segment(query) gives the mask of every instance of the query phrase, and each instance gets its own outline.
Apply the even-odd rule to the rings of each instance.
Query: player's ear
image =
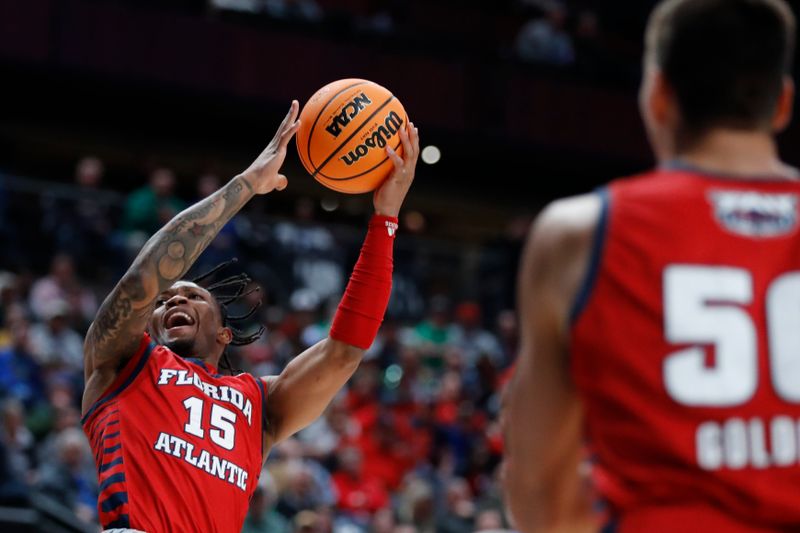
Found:
[[[674,125],[678,112],[678,108],[673,89],[660,68],[654,68],[652,73],[650,83],[652,83],[648,101],[649,111],[654,120],[660,125]]]
[[[793,80],[788,76],[784,76],[782,89],[777,103],[775,112],[772,119],[772,128],[775,133],[783,131],[788,125],[791,120],[793,112],[793,104],[795,89]]]
[[[233,339],[233,335],[232,330],[228,327],[220,327],[217,332],[217,342],[222,343],[220,344],[226,345],[230,344]]]

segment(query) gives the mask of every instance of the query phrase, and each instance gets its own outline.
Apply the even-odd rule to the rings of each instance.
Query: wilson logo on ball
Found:
[[[332,121],[325,129],[335,138],[341,134],[343,128],[347,126],[363,109],[373,103],[364,92],[356,96],[352,101],[347,103],[338,114],[334,116]]]
[[[366,155],[372,149],[377,148],[384,148],[388,142],[397,132],[404,121],[396,112],[391,111],[386,118],[383,125],[381,125],[361,144],[339,158],[347,165],[350,166]]]
[[[337,191],[354,194],[375,190],[394,171],[394,165],[387,151],[390,146],[399,157],[403,158],[403,147],[399,133],[401,128],[407,128],[408,116],[402,104],[388,89],[371,81],[357,78],[348,78],[332,82],[314,93],[304,107],[300,115],[301,124],[295,137],[300,161],[312,177],[325,186]]]

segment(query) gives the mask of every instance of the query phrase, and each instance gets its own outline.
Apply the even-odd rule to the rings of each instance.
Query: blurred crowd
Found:
[[[458,250],[446,258],[414,236],[401,235],[397,241],[395,283],[389,313],[378,337],[355,376],[319,420],[271,452],[245,524],[245,532],[374,532],[378,533],[491,531],[506,528],[498,481],[502,445],[498,425],[499,393],[517,350],[517,327],[511,295],[521,232],[485,247],[485,255],[470,261],[481,287],[459,284],[458,265],[467,263]],[[125,195],[103,188],[104,164],[94,157],[79,161],[71,188],[43,187],[37,191],[16,192],[0,179],[0,243],[8,251],[0,271],[0,505],[19,505],[44,494],[89,524],[96,521],[97,482],[90,450],[80,427],[80,398],[83,386],[82,339],[97,306],[149,235],[191,202],[216,190],[221,181],[211,173],[197,178],[194,196],[177,194],[175,175],[167,168],[152,168],[148,184]],[[316,221],[314,202],[301,198],[289,218],[269,219],[260,205],[234,218],[199,260],[198,274],[235,255],[240,260],[233,268],[247,271],[261,288],[237,304],[244,312],[260,300],[260,311],[238,327],[250,332],[263,324],[268,332],[256,342],[231,352],[234,367],[260,376],[278,373],[291,358],[324,337],[364,235],[364,227],[342,228]]]
[[[400,37],[410,41],[425,41],[437,50],[474,49],[484,54],[492,50],[501,58],[541,67],[556,67],[592,77],[605,76],[631,66],[624,56],[620,61],[620,43],[615,31],[607,32],[595,3],[571,0],[503,0],[492,2],[466,4],[441,0],[437,2],[389,0],[208,0],[213,12],[241,12],[253,17],[263,17],[280,25],[290,24],[317,27],[329,26],[349,35],[384,36]]]

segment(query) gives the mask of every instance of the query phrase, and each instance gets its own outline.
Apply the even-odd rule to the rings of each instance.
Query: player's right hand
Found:
[[[403,202],[414,178],[416,166],[419,154],[419,140],[418,129],[410,121],[406,128],[401,129],[399,133],[403,148],[403,154],[401,158],[390,146],[386,147],[387,156],[391,159],[394,165],[394,169],[392,173],[376,190],[373,197],[375,212],[380,215],[397,217]]]
[[[283,190],[288,184],[287,177],[279,173],[287,152],[287,145],[300,126],[300,122],[297,118],[299,113],[299,104],[297,100],[293,100],[289,111],[272,139],[265,149],[241,175],[249,183],[255,194],[265,194],[275,190]]]

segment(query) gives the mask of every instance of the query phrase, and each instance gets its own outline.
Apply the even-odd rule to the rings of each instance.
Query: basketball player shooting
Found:
[[[510,510],[518,529],[524,533],[597,531],[604,523],[595,517],[580,466],[588,454],[594,488],[606,504],[609,532],[759,532],[800,531],[800,233],[798,229],[799,172],[780,161],[774,136],[790,122],[794,85],[789,76],[795,40],[795,19],[784,0],[667,0],[658,4],[647,25],[640,108],[659,167],[635,177],[614,181],[597,193],[558,201],[546,208],[533,227],[523,259],[519,281],[522,345],[504,416],[507,438],[505,484]]]
[[[99,517],[106,530],[160,532],[239,532],[269,448],[314,421],[351,376],[376,335],[386,309],[391,287],[393,242],[400,207],[413,181],[419,149],[418,130],[410,123],[400,131],[404,157],[386,150],[395,167],[391,176],[374,192],[374,212],[363,247],[327,338],[293,359],[279,376],[256,378],[248,374],[221,375],[217,369],[228,345],[253,341],[260,332],[248,336],[233,327],[225,305],[242,295],[249,280],[245,275],[230,277],[207,287],[181,279],[224,224],[254,196],[285,189],[288,179],[279,173],[289,142],[299,126],[296,100],[270,143],[250,167],[212,195],[182,212],[151,237],[121,280],[103,303],[85,338],[85,388],[82,405],[84,430],[95,454],[100,484]]]

